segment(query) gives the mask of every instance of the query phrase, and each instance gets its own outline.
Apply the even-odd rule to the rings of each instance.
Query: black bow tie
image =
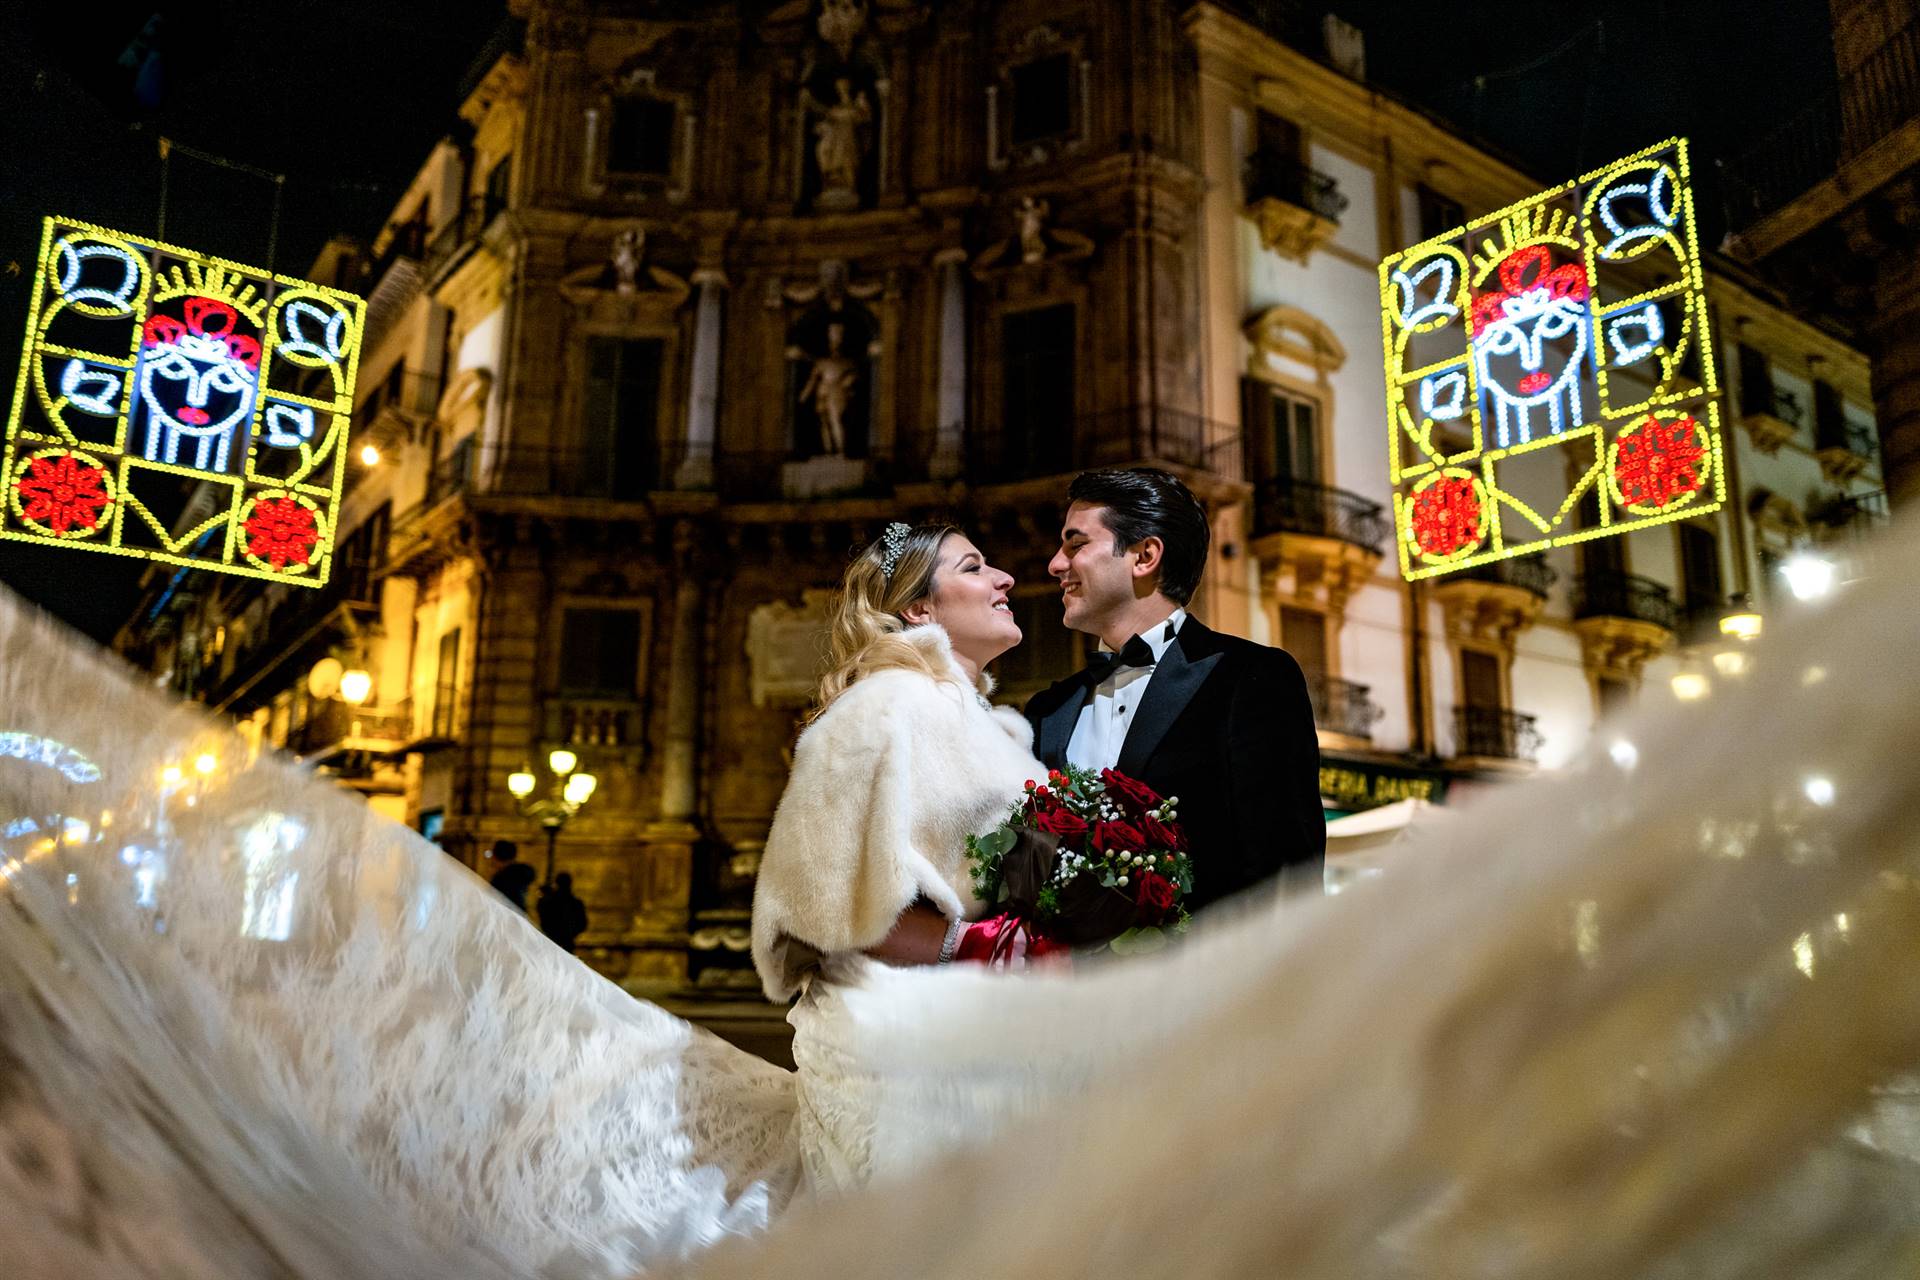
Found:
[[[1156,659],[1150,646],[1140,635],[1134,635],[1118,653],[1099,653],[1089,662],[1088,672],[1094,683],[1099,683],[1119,669],[1128,668],[1145,668],[1155,665]]]

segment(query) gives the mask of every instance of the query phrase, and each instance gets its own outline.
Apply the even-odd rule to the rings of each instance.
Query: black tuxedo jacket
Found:
[[[1324,858],[1325,822],[1320,799],[1317,739],[1304,676],[1287,652],[1209,630],[1189,615],[1155,667],[1114,767],[1179,801],[1177,817],[1188,835],[1195,883],[1186,905],[1196,910],[1281,872],[1317,890]],[[1072,731],[1097,682],[1085,670],[1033,696],[1024,710],[1035,731],[1035,753],[1048,768],[1063,768]]]

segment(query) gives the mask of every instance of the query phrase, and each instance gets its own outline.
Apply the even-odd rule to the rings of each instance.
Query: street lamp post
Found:
[[[567,822],[591,797],[597,786],[597,776],[583,770],[577,771],[578,757],[572,750],[557,748],[548,754],[547,765],[551,777],[547,794],[532,799],[538,782],[531,770],[521,770],[510,775],[506,783],[523,815],[540,825],[546,833],[547,851],[544,885],[550,885],[553,879],[558,835]]]

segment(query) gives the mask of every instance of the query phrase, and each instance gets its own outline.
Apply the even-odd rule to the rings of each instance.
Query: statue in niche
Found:
[[[628,229],[614,239],[609,260],[613,271],[616,293],[630,295],[636,291],[645,248],[645,229],[636,226]]]
[[[1021,262],[1029,264],[1041,261],[1047,256],[1048,249],[1045,238],[1045,221],[1051,211],[1050,202],[1025,195],[1022,200],[1018,216],[1018,232],[1021,249]]]
[[[828,322],[826,329],[827,351],[815,360],[801,393],[801,401],[809,401],[819,425],[822,453],[833,456],[844,456],[846,448],[846,417],[859,376],[858,366],[842,352],[847,328],[843,322]]]
[[[784,287],[769,297],[770,306],[793,302],[804,308],[788,328],[786,352],[790,365],[791,449],[796,459],[863,459],[867,454],[873,365],[881,350],[878,319],[859,300],[877,297],[885,287],[878,281],[852,281],[846,261],[830,258],[820,263],[817,283]]]
[[[855,89],[853,81],[843,74],[833,80],[833,101],[824,103],[809,90],[803,90],[803,100],[817,116],[813,128],[816,140],[813,149],[820,187],[817,202],[820,208],[836,210],[855,208],[860,204],[861,168],[869,146],[868,127],[874,118],[871,103],[865,91]]]

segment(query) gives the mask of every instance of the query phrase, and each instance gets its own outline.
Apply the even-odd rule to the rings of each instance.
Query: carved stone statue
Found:
[[[616,292],[625,295],[635,293],[645,250],[645,230],[639,227],[630,227],[613,240],[609,263],[614,271]]]
[[[1021,250],[1021,262],[1030,264],[1044,260],[1048,252],[1046,237],[1045,221],[1051,211],[1050,202],[1030,196],[1022,197],[1018,218],[1018,232]]]
[[[858,378],[858,364],[842,352],[846,330],[844,324],[833,322],[826,327],[828,352],[816,359],[800,396],[803,403],[810,400],[820,426],[823,453],[839,456],[844,453],[846,442],[845,419]]]
[[[835,81],[837,101],[820,107],[820,118],[815,125],[816,138],[815,155],[821,176],[823,192],[854,192],[857,186],[859,167],[863,152],[863,130],[872,118],[872,110],[864,92],[855,93],[849,80],[843,77]]]

